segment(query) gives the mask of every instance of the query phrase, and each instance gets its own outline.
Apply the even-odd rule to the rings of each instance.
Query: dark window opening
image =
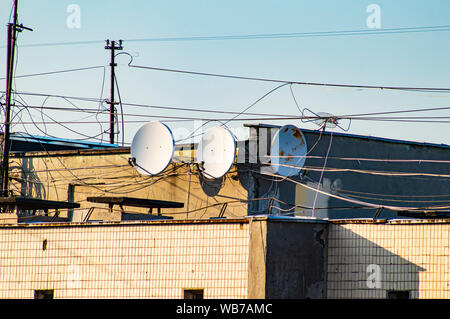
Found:
[[[203,293],[204,293],[203,289],[184,289],[184,299],[203,299]]]
[[[34,293],[34,299],[53,299],[54,291],[55,290],[35,290]]]
[[[387,299],[410,299],[410,291],[395,291],[391,290],[393,291],[387,291]]]

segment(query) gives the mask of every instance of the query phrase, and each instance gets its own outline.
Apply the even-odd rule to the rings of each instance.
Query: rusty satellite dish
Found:
[[[212,127],[206,131],[198,145],[197,152],[197,162],[202,165],[202,172],[203,176],[209,179],[215,179],[220,178],[230,170],[235,160],[236,152],[236,142],[231,132],[227,129],[223,127]]]
[[[131,160],[138,173],[149,176],[158,174],[164,171],[170,163],[174,152],[175,144],[172,133],[168,126],[160,122],[154,121],[146,124],[141,127],[134,136],[131,147]]]
[[[299,174],[306,160],[307,148],[306,140],[300,129],[293,125],[285,125],[277,131],[272,141],[270,156],[271,160],[271,166],[275,173],[284,176],[291,176]]]

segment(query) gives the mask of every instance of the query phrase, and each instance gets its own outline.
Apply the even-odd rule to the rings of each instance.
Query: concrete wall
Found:
[[[255,219],[250,222],[250,233],[249,288],[249,298],[264,298],[269,299],[278,298],[326,298],[326,266],[327,226],[326,222],[315,220],[300,220],[267,218],[269,219]]]
[[[320,299],[326,297],[326,277],[325,273],[326,269],[327,224],[314,221],[290,223],[273,221],[268,223],[267,238],[266,275],[266,298],[297,298]]]
[[[261,219],[251,218],[249,226],[249,252],[248,294],[248,298],[253,299],[264,299],[266,296],[266,273],[267,239],[267,223],[265,219]]]
[[[315,208],[314,217],[339,219],[344,218],[362,218],[375,216],[376,208],[368,208],[363,205],[342,200],[316,192],[322,171],[323,173],[319,189],[332,194],[378,205],[408,207],[423,207],[448,204],[448,190],[450,186],[448,163],[428,162],[426,160],[445,161],[450,158],[450,147],[436,145],[354,136],[347,134],[325,132],[321,134],[317,131],[302,130],[308,147],[308,157],[305,162],[301,176],[283,177],[274,177],[254,172],[268,169],[254,164],[247,188],[250,198],[277,198],[272,204],[269,199],[249,203],[249,214],[260,214],[266,212],[277,215],[294,214],[304,216],[313,216],[311,207]],[[259,128],[259,139],[266,134],[274,136],[278,128]],[[379,218],[397,217],[397,212],[384,209]],[[250,165],[242,164],[241,169],[244,173]],[[330,148],[325,168],[323,171],[327,149]],[[262,146],[261,161],[266,152]],[[262,145],[266,145],[267,138],[263,138]],[[256,147],[248,144],[248,150]],[[249,135],[256,139],[255,132]],[[299,183],[307,184],[307,188]],[[407,160],[402,162],[394,160]]]
[[[362,158],[376,159],[409,160],[448,160],[450,156],[450,148],[416,144],[414,143],[388,141],[376,139],[343,136],[334,134],[326,167],[340,169],[335,172],[325,171],[322,178],[322,186],[325,191],[380,205],[412,207],[424,207],[445,204],[450,186],[450,180],[446,177],[439,177],[438,174],[449,175],[448,163],[435,163],[414,161],[406,162],[367,161]],[[357,217],[372,217],[376,209],[329,209],[317,212],[316,217],[342,218]],[[318,159],[311,158],[306,161],[305,166],[310,168],[305,175],[312,181],[318,181],[324,162],[324,158]],[[319,195],[320,206],[335,207],[343,207],[362,206],[323,195]],[[330,141],[331,135],[323,135],[310,155],[325,157]],[[306,132],[305,136],[311,146],[317,142],[319,134]],[[396,212],[384,210],[380,216],[381,218],[396,217]],[[309,207],[313,202],[311,193],[306,203]],[[342,160],[342,158],[361,158],[361,160]]]
[[[161,176],[150,177],[140,175],[127,163],[130,156],[129,147],[104,150],[62,151],[26,153],[13,155],[11,159],[11,188],[16,195],[51,200],[72,200],[81,204],[81,208],[70,211],[74,221],[83,221],[90,207],[96,207],[90,219],[117,221],[121,219],[121,213],[118,206],[114,214],[110,212],[107,205],[91,203],[86,201],[88,196],[126,196],[180,202],[184,203],[184,207],[177,209],[162,209],[162,214],[178,219],[189,218],[193,219],[215,217],[219,215],[224,203],[228,203],[224,215],[233,218],[247,215],[247,192],[240,183],[235,173],[231,173],[221,180],[211,181],[201,178],[194,166],[189,167],[180,163],[173,162]],[[148,209],[132,207],[125,207],[127,212],[148,214]],[[61,217],[68,213],[61,212]]]

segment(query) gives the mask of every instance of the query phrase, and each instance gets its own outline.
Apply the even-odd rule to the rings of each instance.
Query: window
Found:
[[[185,289],[183,290],[184,294],[184,299],[203,299],[203,289]]]
[[[390,290],[392,291],[387,291],[387,299],[410,299],[410,291],[398,291]]]
[[[35,290],[34,293],[34,299],[53,299],[54,291],[55,290]]]

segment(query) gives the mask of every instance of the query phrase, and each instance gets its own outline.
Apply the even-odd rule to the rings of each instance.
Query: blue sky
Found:
[[[134,64],[147,66],[298,81],[395,86],[450,87],[450,62],[447,55],[450,50],[450,31],[372,35],[299,38],[160,42],[125,41],[129,39],[313,32],[369,29],[365,22],[370,14],[366,10],[371,3],[380,6],[381,29],[450,25],[450,1],[392,1],[334,1],[330,0],[310,1],[197,1],[155,1],[19,0],[19,22],[35,30],[20,32],[16,75],[94,66],[108,66],[109,54],[101,41],[124,39],[124,50],[134,56]],[[272,83],[204,77],[128,68],[128,56],[117,56],[117,77],[123,102],[239,112],[276,86]],[[450,94],[331,88],[293,85],[292,89],[301,106],[317,112],[337,114],[352,114],[450,106]],[[92,70],[15,79],[16,91],[99,98],[101,94],[104,70],[97,68]],[[408,140],[450,144],[450,123],[412,123],[369,121],[352,121],[349,133]],[[14,131],[28,132],[40,135],[44,133],[65,138],[81,138],[98,135],[108,124],[65,124],[70,130],[55,124],[20,125],[30,121],[25,110],[15,116]],[[284,114],[300,114],[286,85],[251,108],[248,112]],[[0,0],[0,78],[5,77],[6,29],[12,4],[11,0]],[[159,115],[197,117],[199,113],[174,111],[146,108],[126,107],[125,114]],[[51,118],[60,121],[108,121],[108,115],[98,116],[46,111]],[[57,98],[48,99],[26,96],[22,102],[30,105],[69,106],[68,102]],[[66,7],[74,3],[80,7],[80,28],[69,28],[66,22],[69,14]],[[137,117],[125,116],[125,142],[130,142],[134,134],[143,123],[132,123]],[[296,120],[285,121],[256,121],[277,124],[293,123],[301,128],[317,129],[316,125]],[[175,131],[182,127],[187,131],[194,131],[194,122],[167,122]],[[76,41],[100,41],[93,44],[25,46],[29,44],[59,43]],[[450,116],[450,110],[407,114],[411,116]],[[109,98],[109,71],[107,67],[102,98]],[[31,110],[34,121],[52,121],[37,110]],[[77,107],[96,108],[96,104],[76,101]],[[243,122],[232,122],[229,127],[242,127]],[[218,114],[200,114],[209,117],[225,117]],[[5,81],[0,79],[0,91],[5,89]],[[106,132],[102,139],[108,140]]]

